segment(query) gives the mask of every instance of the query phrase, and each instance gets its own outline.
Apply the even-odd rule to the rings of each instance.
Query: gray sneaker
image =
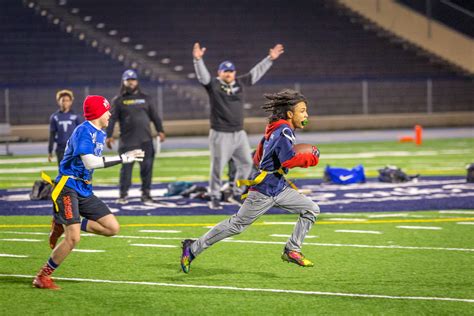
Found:
[[[208,203],[209,208],[213,210],[219,210],[223,208],[219,200],[215,198],[211,198],[211,199]]]

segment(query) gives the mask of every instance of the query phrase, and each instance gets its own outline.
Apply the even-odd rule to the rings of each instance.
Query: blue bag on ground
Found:
[[[363,165],[359,165],[351,169],[340,168],[336,167],[332,167],[328,165],[325,169],[324,178],[325,181],[337,184],[343,184],[362,183],[366,181]]]

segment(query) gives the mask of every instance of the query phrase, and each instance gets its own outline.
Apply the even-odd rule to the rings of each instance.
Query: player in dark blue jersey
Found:
[[[56,148],[55,150],[58,166],[63,158],[67,141],[76,127],[83,122],[82,117],[78,115],[71,109],[74,98],[72,91],[68,90],[61,90],[56,93],[56,98],[59,108],[57,111],[50,116],[50,131],[48,147],[48,161],[51,162],[53,157],[52,153],[53,151],[54,143],[56,143]]]
[[[292,234],[286,243],[281,259],[305,267],[311,267],[315,265],[301,253],[302,244],[306,235],[314,223],[320,211],[319,206],[310,199],[297,191],[294,186],[284,178],[290,168],[317,166],[319,159],[319,150],[313,146],[311,152],[297,154],[294,149],[296,140],[294,130],[298,128],[303,129],[307,122],[307,101],[303,95],[293,90],[284,90],[278,93],[265,95],[267,101],[263,109],[272,113],[263,138],[258,146],[254,159],[254,163],[260,170],[253,181],[243,180],[242,183],[250,186],[248,195],[244,203],[236,214],[218,224],[197,240],[187,239],[183,241],[183,250],[181,258],[181,266],[184,273],[189,273],[191,261],[206,249],[221,240],[234,235],[239,234],[273,206],[298,214],[299,218]]]
[[[84,114],[86,121],[77,127],[72,134],[67,143],[64,157],[60,164],[59,174],[55,181],[52,197],[54,205],[54,217],[49,242],[53,250],[49,259],[39,272],[33,281],[33,285],[38,288],[51,289],[60,289],[50,277],[53,272],[65,259],[78,243],[80,239],[80,230],[106,236],[112,236],[117,234],[120,228],[118,222],[105,203],[95,196],[92,191],[93,169],[108,167],[122,163],[130,163],[143,160],[144,154],[143,150],[136,150],[125,153],[119,156],[109,157],[102,156],[106,135],[103,130],[108,124],[111,115],[109,111],[110,107],[109,103],[103,96],[87,96],[84,102]],[[56,246],[57,241],[64,232],[66,237]]]

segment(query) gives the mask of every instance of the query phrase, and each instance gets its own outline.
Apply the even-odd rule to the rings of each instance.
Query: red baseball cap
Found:
[[[108,101],[105,97],[96,95],[90,95],[85,98],[83,105],[84,116],[88,121],[93,120],[99,118],[106,112],[110,110],[110,105]]]

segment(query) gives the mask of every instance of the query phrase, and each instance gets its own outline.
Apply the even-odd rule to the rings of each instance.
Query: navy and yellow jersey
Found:
[[[58,177],[56,179],[56,183],[58,183],[62,175],[73,176],[66,181],[66,186],[74,190],[82,197],[87,197],[92,195],[92,185],[91,183],[94,170],[87,170],[82,162],[81,155],[92,154],[101,158],[103,152],[106,135],[106,133],[93,125],[88,120],[77,127],[72,134],[67,143],[65,154],[63,159],[60,164]]]
[[[276,196],[288,186],[284,176],[289,170],[281,165],[295,156],[295,152],[293,148],[296,140],[295,135],[289,124],[285,121],[282,120],[268,125],[266,131],[265,136],[262,140],[261,145],[258,149],[259,153],[258,154],[259,159],[258,164],[258,169],[267,171],[268,173],[262,182],[253,186],[251,189],[256,190],[268,196]],[[281,167],[283,174],[277,172]]]
[[[48,147],[48,153],[52,153],[54,144],[56,142],[57,146],[56,150],[64,150],[66,146],[68,140],[72,134],[75,128],[83,122],[83,118],[75,113],[71,110],[67,112],[63,112],[59,110],[50,116],[49,123],[50,121],[50,135]]]

